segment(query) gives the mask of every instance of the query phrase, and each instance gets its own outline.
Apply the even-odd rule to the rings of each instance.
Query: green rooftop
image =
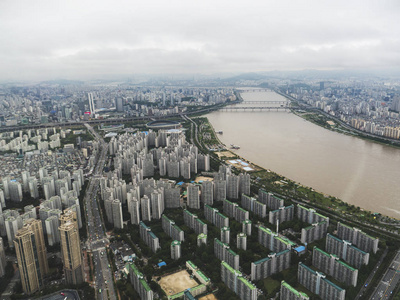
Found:
[[[233,268],[228,264],[224,261],[223,262],[222,260],[221,265],[227,269],[232,273],[235,273],[241,276],[242,275],[240,271],[238,270],[236,270]]]
[[[242,277],[238,277],[238,279],[242,282],[248,287],[252,290],[256,289],[256,287],[250,282],[244,278]]]
[[[297,296],[302,296],[306,299],[309,299],[308,295],[302,292],[300,292],[295,289],[287,283],[284,280],[283,282],[282,280],[281,285],[284,287],[290,290],[291,292]]]

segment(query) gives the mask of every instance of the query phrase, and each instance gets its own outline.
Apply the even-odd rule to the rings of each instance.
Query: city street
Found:
[[[109,242],[106,236],[100,210],[97,200],[97,194],[99,189],[101,176],[105,162],[108,149],[108,145],[89,124],[85,123],[86,128],[88,129],[100,144],[100,153],[95,166],[93,173],[86,191],[84,201],[86,209],[88,238],[87,245],[92,251],[94,264],[95,287],[98,299],[116,299],[116,297],[113,282],[113,276],[111,268],[109,268],[109,262],[107,257],[105,245]]]
[[[375,291],[373,295],[370,299],[373,300],[383,299],[387,299],[391,298],[393,290],[395,289],[400,280],[400,251],[398,251],[395,257],[386,271],[384,275]]]

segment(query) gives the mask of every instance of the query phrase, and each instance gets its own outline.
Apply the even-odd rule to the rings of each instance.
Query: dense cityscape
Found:
[[[204,0],[200,1],[14,0],[0,2],[0,300],[34,299],[49,300],[400,300],[400,47],[399,0],[376,1]]]
[[[332,214],[325,215],[318,204],[286,194],[282,188],[269,191],[256,174],[257,166],[235,156],[231,149],[218,141],[218,135],[201,116],[205,112],[243,103],[242,92],[258,92],[257,87],[249,89],[241,86],[267,86],[286,96],[294,113],[317,108],[348,123],[363,114],[381,127],[396,126],[399,114],[395,112],[398,99],[396,86],[357,86],[325,84],[321,81],[293,86],[286,80],[257,82],[235,78],[234,85],[228,79],[223,88],[192,87],[190,82],[181,87],[138,87],[112,84],[99,87],[53,84],[14,87],[4,86],[1,91],[2,122],[1,145],[1,212],[0,217],[1,253],[2,299],[12,299],[30,296],[56,295],[86,299],[159,299],[270,299],[363,299],[368,295],[377,300],[386,281],[379,276],[387,276],[400,265],[397,249],[399,232],[381,224],[380,230]],[[395,271],[389,285],[384,288],[385,295],[394,292],[400,278]],[[381,261],[390,257],[390,268]],[[376,131],[381,136],[395,138]]]

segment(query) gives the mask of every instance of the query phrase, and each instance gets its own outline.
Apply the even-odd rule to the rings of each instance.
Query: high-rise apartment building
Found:
[[[309,267],[300,262],[298,268],[298,280],[300,284],[304,286],[310,291],[315,294],[320,296],[322,299],[331,300],[344,300],[346,291],[333,283],[327,279],[326,280],[326,275],[320,272],[315,271]]]
[[[177,240],[181,242],[184,241],[184,231],[177,226],[174,221],[170,219],[165,215],[163,213],[162,218],[162,227],[165,233],[169,236],[174,240]]]
[[[153,292],[146,281],[143,275],[139,270],[134,263],[131,263],[128,268],[130,276],[131,283],[133,286],[135,290],[139,295],[141,300],[153,300],[154,295]]]
[[[249,219],[249,212],[241,207],[237,204],[225,199],[223,202],[223,210],[225,214],[241,223],[242,222],[247,219]]]
[[[123,223],[122,206],[120,200],[116,199],[114,199],[112,203],[112,212],[114,228],[122,229],[123,227]]]
[[[171,243],[171,258],[174,260],[176,260],[180,258],[181,256],[181,243],[182,242],[175,240]]]
[[[285,237],[281,236],[274,232],[269,229],[259,225],[258,230],[258,241],[259,243],[273,252],[278,253],[286,249],[293,249],[291,248],[295,246],[295,243],[294,243]]]
[[[242,194],[241,197],[241,205],[244,209],[248,210],[261,217],[261,218],[265,218],[266,216],[266,208],[267,208],[266,204],[260,202],[255,199],[255,198]]]
[[[371,236],[365,233],[357,228],[348,226],[342,223],[338,222],[337,227],[337,234],[339,238],[349,241],[360,249],[366,252],[372,251],[374,253],[378,252],[378,247],[379,239]]]
[[[279,224],[286,221],[290,221],[293,219],[294,215],[294,205],[289,205],[291,206],[285,206],[278,208],[280,209],[274,210],[269,212],[269,223],[274,224],[275,224],[278,222]]]
[[[239,255],[236,253],[231,249],[230,249],[229,245],[220,241],[219,239],[215,238],[214,241],[214,255],[220,260],[227,262],[231,267],[235,269],[239,269]]]
[[[42,227],[42,223],[40,220],[28,219],[25,223],[23,227],[19,230],[15,236],[14,245],[16,252],[17,258],[21,279],[22,287],[25,293],[29,295],[43,288],[43,278],[48,274],[48,267],[47,254]]]
[[[3,240],[0,236],[0,277],[3,277],[5,275],[6,259],[4,246],[3,241]]]
[[[278,208],[284,206],[284,200],[278,197],[273,194],[262,189],[259,189],[259,195],[258,193],[259,198],[259,202],[266,204],[269,209],[273,210],[280,209]]]
[[[213,196],[213,188],[214,190],[213,182],[211,181],[204,181],[201,186],[201,202],[205,204],[212,205],[214,197]]]
[[[236,244],[238,249],[247,250],[247,236],[246,234],[242,232],[243,233],[238,233],[237,236],[237,242]]]
[[[349,242],[345,240],[340,239],[328,233],[326,237],[326,252],[334,254],[346,262],[358,269],[364,264],[369,264],[369,254],[354,246]]]
[[[231,290],[238,295],[241,300],[257,300],[257,288],[253,284],[243,277],[242,273],[236,269],[232,267],[227,263],[223,261],[221,264],[221,279],[225,284]]]
[[[199,187],[200,186],[196,185],[190,184],[187,188],[187,203],[189,208],[196,209],[200,209]]]
[[[319,240],[325,237],[327,233],[328,225],[328,224],[325,220],[321,222],[315,223],[305,228],[302,228],[301,235],[301,243],[306,244],[306,243],[310,243],[314,241]]]
[[[150,227],[146,226],[142,221],[139,224],[140,236],[147,246],[149,246],[151,250],[155,253],[160,247],[159,238],[151,231]]]
[[[200,234],[202,233],[207,234],[207,224],[206,224],[201,220],[199,219],[197,215],[192,213],[187,210],[185,210],[183,211],[184,221],[185,225],[189,227],[194,230],[196,234]]]
[[[251,236],[252,230],[252,224],[251,220],[248,220],[248,219],[242,222],[242,232],[248,236]]]
[[[307,208],[299,204],[297,206],[297,218],[304,222],[311,224],[316,223],[323,222],[321,221],[326,221],[329,226],[329,218],[318,213],[313,209],[311,208]]]
[[[76,215],[71,211],[66,211],[60,218],[60,224],[59,229],[60,235],[61,251],[64,268],[65,281],[68,284],[78,285],[84,282],[83,268],[82,261],[82,254],[80,244],[79,232]]]
[[[228,227],[222,227],[221,230],[220,234],[221,238],[220,236],[222,242],[228,244],[230,243],[230,228]]]
[[[225,227],[229,227],[229,218],[220,213],[219,210],[208,205],[204,205],[204,213],[206,220],[210,222],[219,228]]]
[[[226,181],[224,180],[215,180],[214,183],[214,200],[217,201],[221,201],[225,199],[226,199]]]
[[[291,258],[291,254],[290,250],[286,249],[278,253],[271,253],[266,257],[260,260],[251,263],[251,280],[258,280],[266,278],[274,274],[282,271],[290,267]]]
[[[302,292],[300,292],[295,289],[286,282],[284,281],[281,282],[280,296],[280,300],[309,300],[309,296],[306,294]]]
[[[355,287],[357,284],[358,270],[353,268],[347,264],[339,260],[338,256],[323,251],[315,246],[313,250],[312,264],[323,272],[331,276],[338,281],[346,284],[347,285],[352,285]]]

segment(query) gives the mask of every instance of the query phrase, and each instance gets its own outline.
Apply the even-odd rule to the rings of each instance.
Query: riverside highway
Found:
[[[109,263],[106,250],[106,244],[109,242],[106,236],[100,209],[97,200],[97,193],[99,189],[101,176],[108,149],[108,145],[88,123],[84,123],[85,127],[89,130],[99,143],[100,147],[100,153],[96,160],[95,167],[87,188],[84,200],[87,217],[87,226],[88,238],[87,245],[89,249],[91,249],[93,254],[94,268],[95,287],[98,299],[117,299],[114,288],[112,270],[108,267]]]

